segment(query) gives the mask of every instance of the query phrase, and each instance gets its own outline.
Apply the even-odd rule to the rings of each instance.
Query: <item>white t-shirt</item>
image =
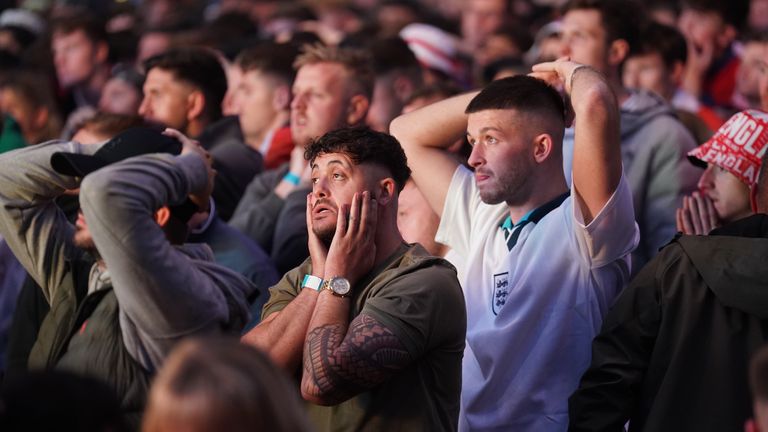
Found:
[[[584,226],[580,207],[574,204],[574,191],[558,206],[536,223],[522,224],[515,246],[509,251],[501,225],[508,215],[506,204],[488,205],[482,202],[471,171],[460,166],[453,176],[436,239],[455,249],[465,259],[465,278],[462,282],[467,306],[467,341],[463,364],[462,404],[458,430],[537,431],[563,431],[567,429],[567,399],[575,389],[590,360],[592,340],[600,328],[603,316],[629,278],[630,268],[629,254],[637,245],[639,236],[634,217],[631,193],[624,177],[606,205],[588,226]]]

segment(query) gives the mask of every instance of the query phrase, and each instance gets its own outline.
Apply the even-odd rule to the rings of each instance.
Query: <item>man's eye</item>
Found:
[[[318,178],[317,177],[313,177],[312,179],[311,177],[311,182],[312,184],[316,184],[318,182]]]
[[[496,144],[498,141],[495,137],[489,136],[487,137],[486,138],[486,142],[489,144]]]
[[[339,173],[334,173],[333,176],[333,178],[339,180],[339,179],[343,179],[343,175]]]

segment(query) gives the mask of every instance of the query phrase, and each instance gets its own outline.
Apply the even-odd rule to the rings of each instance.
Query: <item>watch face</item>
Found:
[[[330,286],[333,292],[339,295],[346,295],[350,292],[351,288],[349,281],[341,277],[337,277],[330,280]]]

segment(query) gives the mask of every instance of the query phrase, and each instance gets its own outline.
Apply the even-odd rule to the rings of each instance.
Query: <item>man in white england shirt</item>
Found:
[[[390,129],[405,148],[413,178],[442,220],[436,238],[467,258],[465,278],[462,282],[467,306],[468,329],[463,371],[460,430],[565,431],[568,425],[567,400],[590,361],[590,344],[613,300],[630,276],[630,253],[638,243],[631,193],[623,176],[619,143],[619,114],[616,98],[603,76],[591,68],[564,60],[535,66],[533,76],[519,76],[493,82],[480,93],[457,96],[397,118]],[[545,81],[564,90],[572,103],[576,131],[571,190],[562,173],[562,138],[571,106]],[[444,150],[465,132],[474,149],[468,161],[475,173],[462,166]]]

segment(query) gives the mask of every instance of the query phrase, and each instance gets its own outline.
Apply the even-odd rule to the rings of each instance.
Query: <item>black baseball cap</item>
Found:
[[[158,129],[142,127],[135,127],[122,132],[111,139],[92,155],[61,152],[54,153],[51,157],[51,165],[54,170],[62,174],[79,177],[83,177],[101,168],[128,158],[145,154],[158,153],[167,153],[177,155],[181,153],[182,145],[180,141],[175,138],[164,135]]]

